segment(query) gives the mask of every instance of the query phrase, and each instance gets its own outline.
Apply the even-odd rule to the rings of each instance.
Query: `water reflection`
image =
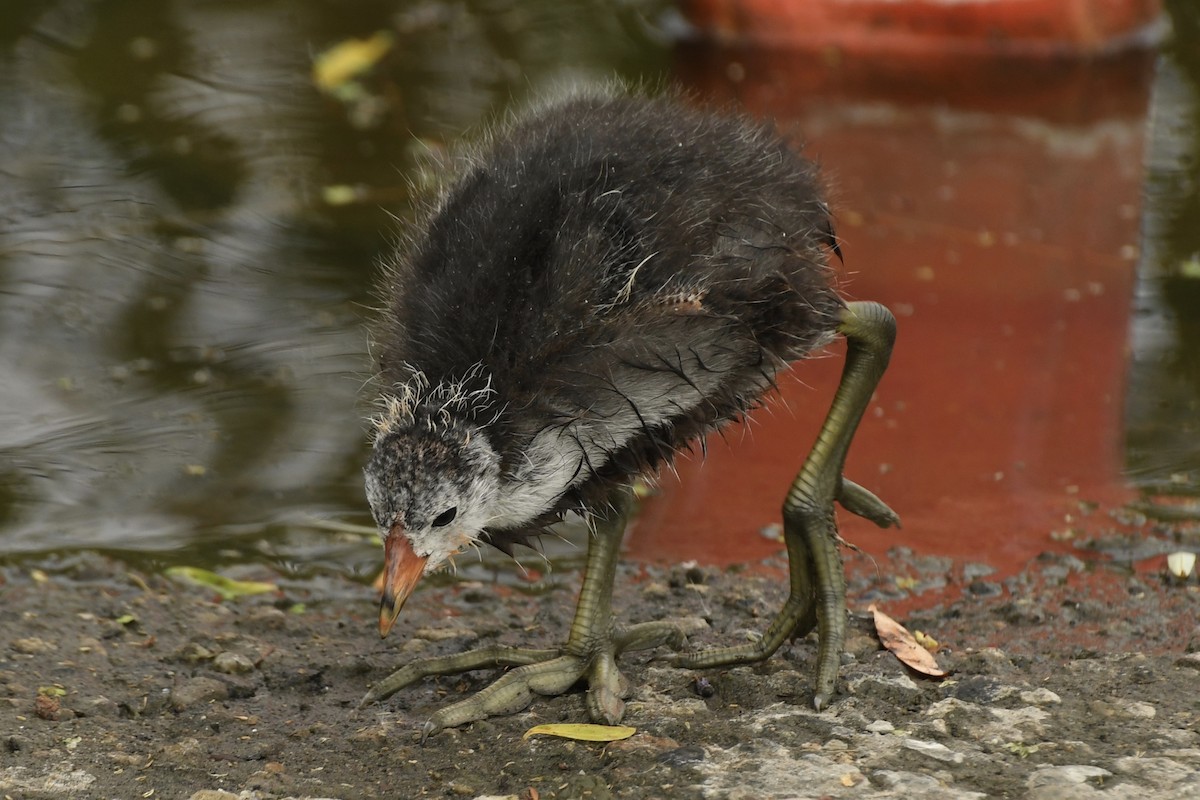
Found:
[[[1177,36],[1159,65],[1150,120],[1142,255],[1131,340],[1132,356],[1126,416],[1127,462],[1131,476],[1142,486],[1200,495],[1200,212],[1200,47],[1200,8],[1190,3],[1176,3],[1173,10]]]
[[[834,178],[851,296],[881,300],[899,314],[899,335],[893,361],[851,451],[847,472],[890,503],[905,521],[902,537],[848,518],[846,536],[873,554],[898,544],[965,559],[982,557],[1009,571],[1050,545],[1050,532],[1070,527],[1091,503],[1116,504],[1124,498],[1119,431],[1124,387],[1129,303],[1136,265],[1145,114],[1153,62],[1138,52],[1090,64],[962,59],[953,71],[902,62],[820,71],[813,57],[794,53],[729,50],[683,62],[692,81],[793,125]],[[777,545],[755,534],[778,516],[777,505],[825,406],[827,394],[794,383],[783,390],[791,410],[764,417],[730,453],[715,447],[702,471],[691,468],[652,510],[637,552],[661,556],[707,531],[729,561],[764,555]],[[832,386],[838,363],[800,364],[797,379],[813,386]],[[806,91],[795,91],[787,76],[802,76]],[[888,92],[887,86],[920,86],[922,91]]]
[[[111,0],[87,6],[46,1],[8,18],[0,35],[6,78],[0,90],[3,105],[0,268],[0,552],[9,554],[86,547],[144,552],[184,550],[170,557],[205,562],[257,552],[290,562],[374,563],[377,546],[311,528],[305,517],[363,518],[359,469],[365,438],[359,395],[369,367],[362,324],[376,261],[385,253],[422,143],[448,139],[567,70],[585,76],[656,74],[664,62],[641,22],[649,4],[629,4],[619,15],[600,2],[564,8],[555,2],[289,4]],[[319,95],[309,80],[313,48],[382,29],[395,29],[400,45],[363,94],[382,99],[374,116]],[[321,200],[323,186],[361,185],[363,203],[329,209]]]

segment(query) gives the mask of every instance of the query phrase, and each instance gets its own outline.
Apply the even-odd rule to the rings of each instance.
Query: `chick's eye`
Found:
[[[449,524],[455,519],[457,512],[457,507],[453,507],[438,515],[432,522],[432,527],[443,527]]]

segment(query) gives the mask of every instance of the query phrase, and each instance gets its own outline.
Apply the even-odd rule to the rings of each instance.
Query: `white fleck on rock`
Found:
[[[944,762],[958,764],[962,763],[965,758],[963,754],[952,750],[940,743],[910,738],[903,741],[903,747],[928,757]]]

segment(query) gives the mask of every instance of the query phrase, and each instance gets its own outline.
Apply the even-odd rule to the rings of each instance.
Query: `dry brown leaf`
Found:
[[[947,676],[949,673],[941,669],[933,655],[919,643],[910,632],[892,618],[872,604],[868,610],[872,612],[875,626],[881,644],[907,666],[927,676],[939,678]]]

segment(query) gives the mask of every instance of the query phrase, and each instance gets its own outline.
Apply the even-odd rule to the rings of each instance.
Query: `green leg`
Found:
[[[814,704],[819,711],[827,704],[834,691],[846,629],[845,579],[838,547],[838,537],[833,505],[836,500],[847,510],[885,527],[899,524],[899,517],[872,493],[842,477],[847,450],[872,395],[887,366],[895,335],[895,320],[889,311],[877,303],[855,302],[844,308],[838,330],[848,341],[846,362],[840,383],[817,440],[786,497],[783,508],[785,542],[789,557],[789,597],[760,640],[752,644],[680,654],[673,661],[679,666],[697,669],[756,662],[771,656],[787,638],[808,633],[816,624],[820,634]]]
[[[446,727],[454,727],[491,716],[513,713],[526,707],[536,694],[551,696],[565,693],[582,678],[588,682],[587,705],[592,720],[612,725],[621,719],[629,686],[616,668],[616,659],[622,652],[652,648],[666,644],[678,649],[685,639],[679,629],[671,624],[657,622],[625,627],[614,624],[611,611],[611,596],[621,541],[632,502],[632,492],[624,487],[613,495],[612,510],[605,518],[596,519],[595,528],[590,537],[586,571],[567,643],[561,649],[545,650],[487,647],[452,656],[427,659],[405,666],[375,686],[360,702],[360,707],[385,698],[421,678],[498,666],[516,667],[477,694],[438,710],[423,727],[422,740]]]

